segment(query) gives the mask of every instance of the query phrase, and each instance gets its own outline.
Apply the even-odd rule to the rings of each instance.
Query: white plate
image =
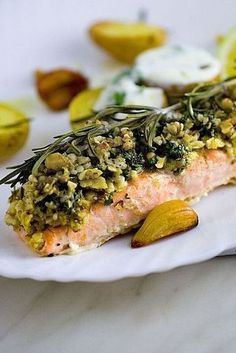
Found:
[[[79,66],[95,81],[99,81],[94,74],[103,71],[109,72],[117,70],[117,64],[107,58],[87,40],[84,32],[88,25],[95,19],[115,17],[119,18],[134,19],[142,3],[129,0],[117,2],[108,0],[95,2],[91,0],[82,3],[75,0],[57,2],[44,0],[31,2],[25,0],[12,2],[2,0],[0,7],[0,27],[1,58],[0,73],[0,98],[22,98],[17,104],[26,110],[29,115],[34,117],[31,135],[26,148],[7,164],[14,164],[29,156],[32,147],[43,145],[50,141],[50,137],[69,129],[67,114],[50,114],[35,98],[31,75],[34,69],[39,67],[44,68],[60,66]],[[39,258],[30,252],[3,222],[4,213],[7,206],[8,188],[5,186],[0,188],[1,201],[0,206],[0,275],[16,278],[25,277],[41,280],[73,281],[77,280],[96,281],[107,281],[132,276],[138,276],[153,272],[162,272],[176,267],[209,259],[236,245],[236,227],[235,210],[236,188],[230,187],[220,189],[210,194],[208,198],[205,198],[195,207],[201,219],[199,227],[182,235],[163,240],[149,247],[138,249],[130,249],[130,236],[124,236],[113,240],[98,249],[76,256],[63,256],[52,258]],[[226,31],[234,22],[236,3],[232,1],[223,2],[207,1],[190,2],[184,0],[164,2],[158,8],[157,1],[148,1],[150,20],[169,28],[172,42],[187,43],[213,47],[215,35]],[[5,165],[0,167],[0,177],[5,174]],[[214,7],[214,17],[208,17]]]

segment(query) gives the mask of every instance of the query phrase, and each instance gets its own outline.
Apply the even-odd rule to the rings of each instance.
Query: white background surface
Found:
[[[236,287],[234,258],[227,258],[174,270],[163,274],[152,275],[138,279],[127,279],[113,283],[99,284],[87,284],[83,283],[61,284],[51,282],[39,283],[28,280],[12,280],[2,279],[0,285],[0,351],[6,353],[37,352],[144,352],[228,352],[235,352],[235,303]],[[0,68],[0,96],[4,98],[25,96],[24,105],[31,114],[40,109],[42,116],[46,112],[29,94],[32,88],[31,71],[37,67],[45,68],[64,64],[78,65],[90,75],[97,70],[97,62],[101,64],[106,56],[88,43],[82,30],[89,20],[110,17],[132,19],[136,18],[138,8],[149,6],[150,21],[168,27],[173,42],[179,41],[214,48],[213,38],[219,33],[223,33],[234,24],[236,6],[235,1],[118,1],[54,1],[0,0],[0,41],[1,45]],[[53,130],[54,122],[42,117],[42,123]],[[46,129],[42,139],[47,140],[52,133]],[[59,119],[64,119],[62,114],[58,119],[56,130],[65,129],[59,123]],[[32,135],[26,150],[29,151],[33,141]],[[106,68],[111,66],[111,61],[107,59]],[[12,247],[16,241],[11,237]],[[80,55],[82,51],[87,54]]]

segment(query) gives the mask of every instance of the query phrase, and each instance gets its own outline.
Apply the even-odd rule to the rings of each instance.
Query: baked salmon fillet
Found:
[[[13,189],[6,217],[7,224],[11,225],[22,240],[41,256],[50,256],[68,253],[75,253],[97,247],[115,236],[126,233],[140,224],[154,207],[168,200],[177,199],[195,201],[217,187],[235,182],[236,176],[236,162],[235,158],[236,140],[236,128],[235,80],[217,83],[219,84],[203,86],[182,98],[177,105],[160,110],[150,107],[130,106],[122,107],[112,106],[97,114],[85,127],[58,137],[53,144],[40,149],[36,149],[33,157],[26,161],[1,181],[10,183]]]
[[[79,231],[73,231],[69,226],[50,228],[42,232],[43,241],[43,245],[38,251],[40,255],[46,256],[50,255],[89,249],[99,246],[110,239],[120,234],[126,233],[141,222],[154,207],[168,200],[175,199],[183,199],[188,200],[197,199],[217,187],[232,182],[236,176],[236,163],[232,163],[224,152],[212,150],[198,157],[186,171],[179,176],[176,177],[170,174],[158,172],[156,173],[149,173],[145,172],[129,183],[127,187],[121,192],[115,194],[113,203],[108,206],[96,204],[91,208],[85,223]],[[27,233],[23,229],[16,231],[21,239],[27,243]]]

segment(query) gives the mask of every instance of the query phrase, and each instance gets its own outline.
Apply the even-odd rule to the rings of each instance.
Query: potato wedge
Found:
[[[22,148],[26,141],[28,136],[29,130],[29,121],[26,116],[22,113],[16,110],[9,105],[0,102],[0,162],[12,156],[16,153]]]
[[[148,25],[144,23],[130,23],[110,21],[106,21],[102,22],[98,22],[91,26],[89,30],[89,33],[94,42],[104,49],[115,58],[124,63],[132,64],[137,55],[145,50],[163,45],[166,41],[167,36],[166,31],[162,28],[155,26]]]
[[[72,101],[69,106],[69,116],[71,125],[73,129],[76,129],[83,126],[87,121],[89,117],[93,114],[92,110],[95,103],[102,91],[102,88],[95,88],[93,89],[88,89],[78,94]]]
[[[79,72],[66,69],[56,69],[48,72],[36,71],[35,75],[37,90],[40,97],[49,108],[54,111],[59,111],[67,108],[73,97],[82,91],[86,89],[88,85],[88,79]]]
[[[141,247],[149,244],[162,238],[176,234],[193,228],[197,226],[198,222],[198,217],[196,213],[185,201],[181,200],[172,200],[163,203],[153,209],[148,215],[142,226],[134,236],[132,239],[131,246],[135,248]]]

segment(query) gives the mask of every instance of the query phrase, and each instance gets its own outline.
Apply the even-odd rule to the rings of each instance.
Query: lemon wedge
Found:
[[[233,77],[231,76],[236,76],[236,27],[234,27],[234,28],[230,30],[226,36],[222,37],[222,40],[219,41],[218,50],[219,57],[221,61],[222,65],[222,78]]]
[[[4,103],[0,103],[0,161],[4,160],[12,156],[16,153],[22,148],[26,141],[28,136],[29,130],[29,119],[22,113],[16,110],[9,105]]]

